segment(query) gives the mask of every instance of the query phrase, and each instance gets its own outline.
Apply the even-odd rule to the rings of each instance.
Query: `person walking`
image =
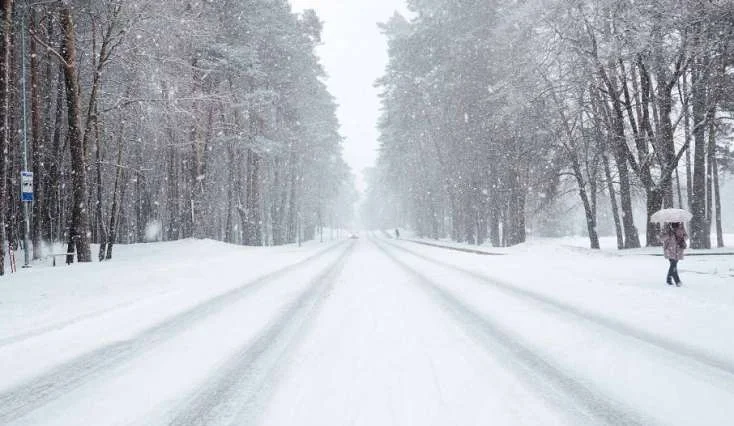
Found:
[[[688,237],[682,222],[666,224],[660,238],[663,245],[664,257],[669,260],[669,267],[666,279],[667,285],[675,285],[680,287],[682,283],[679,277],[677,267],[678,262],[684,258],[684,251],[687,247],[686,239]]]

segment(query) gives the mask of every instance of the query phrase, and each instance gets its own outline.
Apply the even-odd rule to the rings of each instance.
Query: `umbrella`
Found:
[[[667,209],[662,209],[654,213],[650,218],[650,223],[665,223],[686,222],[690,221],[693,215],[686,210],[682,209],[670,208],[665,208]]]

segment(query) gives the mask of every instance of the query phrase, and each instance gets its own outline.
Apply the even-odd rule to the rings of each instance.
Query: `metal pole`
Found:
[[[22,49],[21,55],[22,57],[22,109],[23,115],[22,119],[23,151],[23,155],[24,171],[28,171],[27,132],[27,116],[26,71],[26,30],[27,4],[22,15],[21,29]],[[24,218],[25,224],[24,247],[24,263],[23,268],[30,268],[30,233],[29,202],[23,202]]]

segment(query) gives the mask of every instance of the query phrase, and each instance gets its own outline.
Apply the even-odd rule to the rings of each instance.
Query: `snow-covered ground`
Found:
[[[646,249],[621,253],[611,249],[614,241],[603,241],[608,250],[590,251],[581,239],[541,239],[503,251],[501,256],[483,256],[365,234],[359,239],[272,248],[241,248],[211,241],[186,241],[117,247],[113,262],[55,267],[36,267],[0,279],[0,424],[233,424],[298,425],[593,424],[728,424],[734,412],[734,256],[690,256],[679,264],[683,288],[665,286],[666,261]]]

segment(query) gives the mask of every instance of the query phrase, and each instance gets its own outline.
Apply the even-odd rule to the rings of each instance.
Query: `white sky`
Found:
[[[358,190],[363,191],[365,186],[362,174],[363,169],[375,164],[378,133],[376,127],[379,111],[378,90],[372,85],[383,74],[387,61],[387,48],[386,41],[377,27],[377,22],[385,22],[397,10],[406,11],[404,0],[291,0],[294,10],[314,9],[324,24],[322,39],[323,45],[317,50],[328,76],[327,85],[339,106],[338,115],[341,126],[341,133],[346,139],[344,146],[344,156],[356,177]]]

